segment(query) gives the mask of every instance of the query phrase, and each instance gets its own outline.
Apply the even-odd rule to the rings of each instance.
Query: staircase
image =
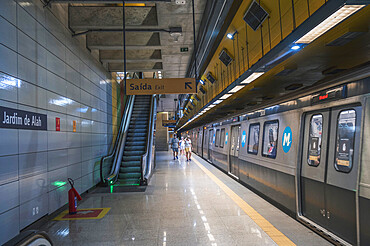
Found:
[[[135,96],[134,104],[131,118],[123,154],[117,185],[119,186],[123,186],[140,185],[141,173],[141,156],[145,153],[148,130],[148,127],[150,115],[150,110],[151,96]]]

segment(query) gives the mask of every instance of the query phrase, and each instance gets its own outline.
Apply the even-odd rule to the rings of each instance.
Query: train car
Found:
[[[370,77],[323,90],[313,90],[308,94],[282,102],[220,122],[215,122],[192,131],[202,133],[201,141],[198,134],[196,153],[208,161],[303,223],[323,234],[330,240],[346,244],[370,245],[370,174],[370,131]]]

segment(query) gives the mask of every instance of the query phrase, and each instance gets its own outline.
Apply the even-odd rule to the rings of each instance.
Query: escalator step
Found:
[[[125,146],[124,149],[124,151],[145,151],[145,146]]]
[[[122,159],[124,162],[127,161],[141,161],[141,156],[123,156]]]
[[[148,135],[145,133],[133,133],[131,132],[130,134],[130,132],[126,135],[129,137],[145,137]]]
[[[120,169],[120,173],[134,173],[136,172],[140,173],[141,169],[140,166],[134,166],[132,167],[121,167]]]
[[[138,178],[134,179],[118,179],[118,185],[139,185],[140,183],[140,179],[136,179]]]
[[[145,146],[146,142],[145,140],[146,140],[145,138],[141,140],[137,139],[133,138],[135,139],[130,140],[132,139],[128,139],[131,141],[126,140],[125,148],[127,146]]]
[[[139,156],[143,155],[145,151],[124,151],[123,156]]]
[[[138,128],[129,128],[128,132],[131,133],[146,133],[147,131],[147,129],[145,128],[140,128],[142,127]]]
[[[141,165],[141,161],[125,161],[127,162],[122,162],[121,164],[121,168],[132,167],[140,167]]]
[[[127,143],[127,142],[131,142],[135,144],[133,145],[139,145],[136,143],[140,142],[144,142],[144,146],[146,142],[146,137],[130,137],[128,136],[126,140],[126,145]]]
[[[132,173],[119,173],[119,179],[126,179],[124,180],[137,178],[139,179],[141,177],[141,173],[139,172],[134,172]]]
[[[130,123],[129,130],[134,129],[134,130],[138,129],[142,129],[147,130],[148,126],[146,125],[131,125]]]

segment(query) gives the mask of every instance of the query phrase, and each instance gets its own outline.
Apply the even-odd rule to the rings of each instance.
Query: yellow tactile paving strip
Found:
[[[262,216],[246,202],[234,192],[226,185],[211,172],[206,168],[198,161],[194,160],[195,163],[228,195],[252,220],[278,245],[295,245],[291,240],[278,230],[267,220]]]

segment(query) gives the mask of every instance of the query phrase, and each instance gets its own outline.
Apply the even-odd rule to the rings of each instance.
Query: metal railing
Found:
[[[117,180],[119,168],[122,160],[123,152],[124,148],[123,147],[125,143],[132,112],[135,98],[135,96],[129,96],[126,105],[122,118],[120,128],[118,133],[116,142],[113,150],[111,154],[104,157],[102,157],[100,164],[100,174],[102,183],[114,182]],[[107,178],[103,177],[103,169],[105,161],[113,159],[111,171]]]
[[[156,117],[156,110],[157,102],[156,95],[153,95],[151,99],[150,114],[150,115],[147,134],[146,147],[145,153],[142,155],[141,160],[141,184],[146,185],[152,173],[152,170],[154,166],[154,156],[155,152],[154,135],[154,124]]]

